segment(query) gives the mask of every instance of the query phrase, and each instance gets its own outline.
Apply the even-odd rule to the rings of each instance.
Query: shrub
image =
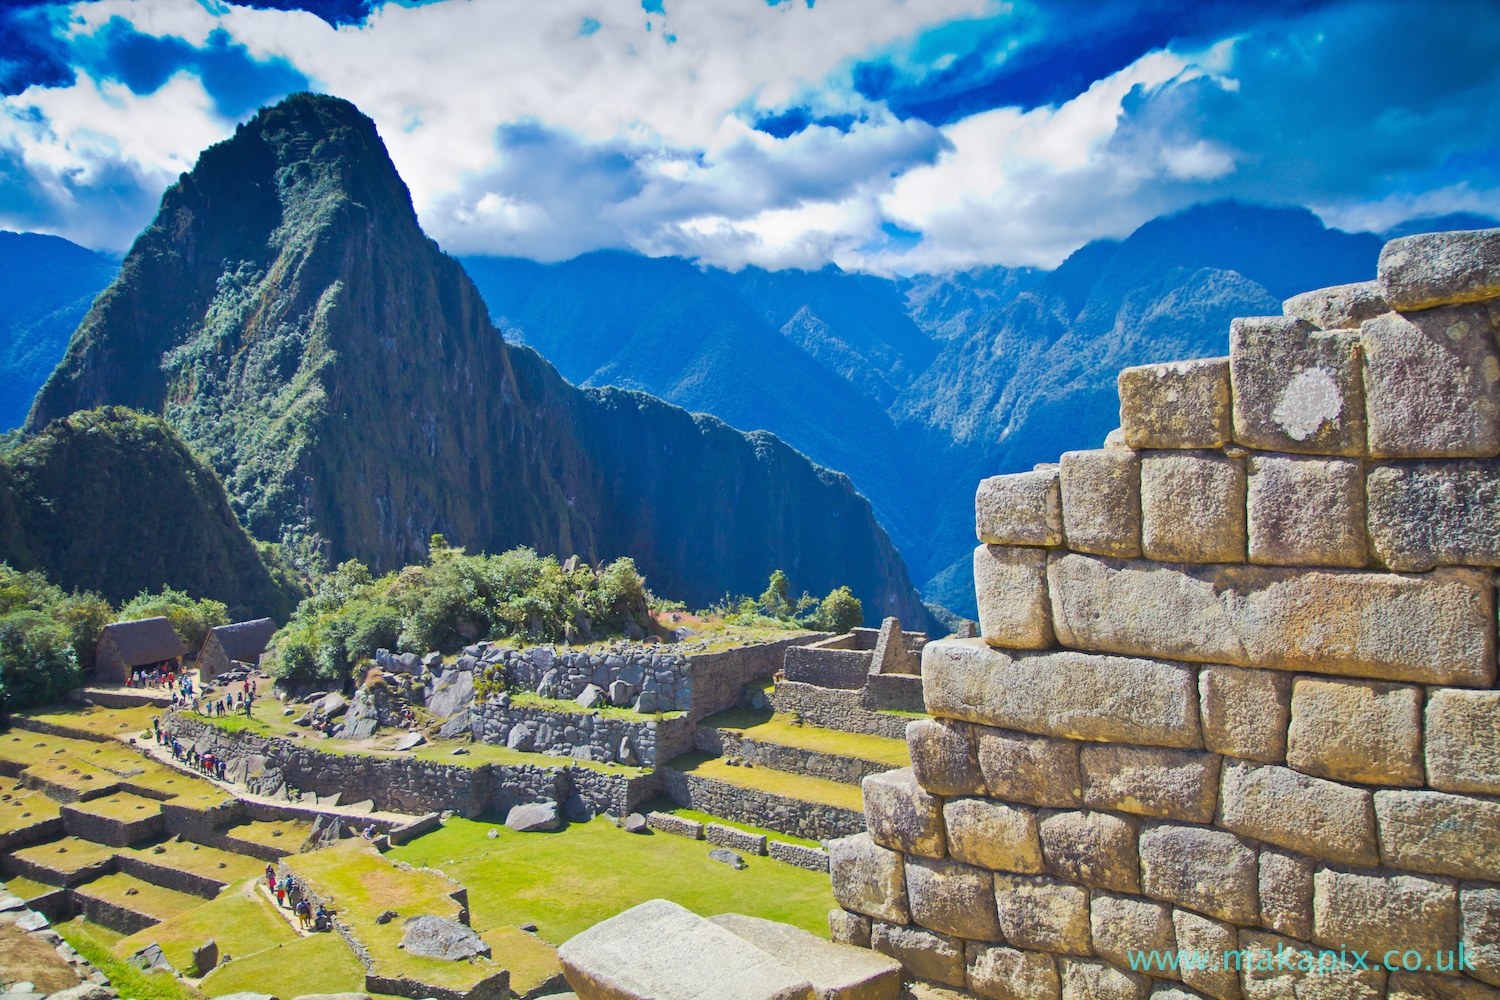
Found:
[[[75,592],[67,594],[38,571],[20,572],[0,562],[0,617],[27,609],[44,613],[61,626],[81,668],[86,671],[92,669],[98,638],[104,626],[115,620],[115,611],[109,603],[93,592]]]
[[[196,654],[201,648],[212,628],[229,622],[227,607],[224,603],[207,599],[194,599],[184,592],[164,586],[160,595],[142,591],[121,609],[118,620],[127,621],[165,616],[191,653]]]
[[[841,586],[833,591],[820,602],[818,610],[812,621],[819,630],[840,634],[848,632],[863,621],[862,603],[852,593],[849,587]]]
[[[44,612],[24,608],[0,617],[0,707],[9,712],[60,701],[79,683],[80,671],[74,651],[68,640],[67,627]]]

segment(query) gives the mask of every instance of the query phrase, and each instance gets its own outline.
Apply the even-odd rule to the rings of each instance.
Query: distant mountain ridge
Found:
[[[773,569],[785,569],[795,587],[820,594],[847,582],[875,621],[890,613],[923,628],[934,624],[889,539],[846,476],[815,465],[770,434],[742,434],[714,417],[689,413],[633,391],[576,389],[533,349],[506,345],[468,275],[421,232],[408,193],[371,121],[346,101],[302,93],[260,113],[229,139],[204,151],[194,169],[165,192],[157,219],[137,238],[116,279],[97,299],[35,401],[25,429],[30,438],[74,412],[112,404],[159,416],[221,477],[231,508],[255,537],[280,542],[294,558],[327,564],[357,557],[379,572],[423,558],[433,532],[472,550],[497,551],[517,545],[594,560],[632,555],[656,591],[702,606],[728,593],[759,593]]]

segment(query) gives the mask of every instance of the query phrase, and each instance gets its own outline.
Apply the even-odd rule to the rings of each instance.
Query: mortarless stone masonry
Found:
[[[910,974],[988,998],[1064,1000],[1500,1000],[1500,691],[1496,691],[1496,566],[1500,564],[1500,230],[1410,237],[1387,244],[1376,281],[1303,294],[1285,303],[1286,316],[1235,320],[1229,358],[1146,366],[1120,373],[1121,425],[1101,451],[1067,453],[1059,469],[985,479],[976,498],[976,582],[985,639],[933,641],[923,649],[923,695],[934,720],[909,727],[914,769],[865,781],[868,834],[829,843],[838,935],[900,958]],[[1141,968],[1141,951],[1207,955],[1209,967]],[[1368,965],[1318,969],[1325,950],[1363,950]],[[1419,969],[1382,964],[1389,950],[1421,953]]]

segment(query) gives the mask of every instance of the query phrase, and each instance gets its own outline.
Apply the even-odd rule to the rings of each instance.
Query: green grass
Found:
[[[315,993],[364,992],[364,969],[337,933],[328,932],[278,943],[245,957],[238,957],[210,973],[199,987],[209,998],[239,992],[271,993],[283,998]]]
[[[642,813],[661,812],[706,824],[712,822],[754,834],[763,834],[770,840],[777,840],[808,847],[822,848],[819,841],[799,837],[719,817],[708,813],[679,806],[668,799],[656,799],[637,808]]]
[[[746,738],[761,742],[793,747],[832,756],[861,759],[898,768],[910,766],[909,751],[905,740],[860,733],[852,733],[792,722],[789,717],[764,710],[732,710],[708,718],[701,724],[720,729],[737,731]]]
[[[160,921],[169,919],[196,908],[204,902],[200,897],[154,885],[122,872],[118,872],[97,879],[75,889],[75,894],[84,894],[152,917]]]
[[[18,876],[12,876],[5,879],[3,884],[9,893],[27,901],[57,891],[57,887],[37,882]]]
[[[109,977],[111,984],[122,996],[139,1000],[200,1000],[201,995],[169,974],[159,973],[148,976],[112,955],[112,946],[120,940],[120,935],[80,918],[54,926],[69,944]]]
[[[0,833],[10,833],[59,817],[60,805],[39,791],[4,792],[6,798],[0,801]]]
[[[542,938],[556,945],[595,924],[643,901],[668,898],[704,916],[733,911],[790,923],[827,937],[827,913],[834,905],[828,875],[793,867],[767,857],[746,857],[749,868],[740,872],[707,858],[709,844],[663,833],[629,834],[602,818],[549,833],[516,834],[493,817],[469,820],[454,817],[440,828],[392,850],[388,856],[414,865],[434,867],[457,878],[469,889],[472,926],[480,930],[534,921]],[[489,829],[498,830],[496,839],[486,837]]]
[[[894,709],[878,709],[876,714],[895,716],[913,719],[926,719],[931,717],[929,713],[923,712]]]
[[[161,805],[159,801],[123,792],[74,804],[70,807],[78,811],[122,822],[133,822],[161,814]]]
[[[180,971],[186,972],[192,964],[191,952],[211,938],[217,943],[220,954],[243,958],[264,950],[298,940],[298,935],[273,909],[270,903],[254,890],[253,880],[225,890],[215,899],[177,914],[118,942],[112,951],[123,959],[154,942],[160,944],[169,962]],[[260,992],[272,992],[270,988],[270,983]]]
[[[29,860],[39,865],[61,872],[70,874],[97,862],[113,857],[116,849],[75,837],[67,836],[54,841],[29,846],[11,852],[14,857]]]
[[[763,767],[730,766],[724,759],[695,751],[673,759],[667,766],[679,771],[725,782],[740,787],[851,810],[857,812],[864,811],[860,787],[824,779],[778,771]]]
[[[543,698],[533,693],[523,692],[511,692],[512,704],[518,707],[546,710],[563,714],[594,714],[607,718],[642,723],[658,719],[670,720],[679,718],[687,713],[678,711],[668,712],[659,715],[643,714],[627,708],[606,705],[596,708],[586,709],[570,699]]]
[[[258,859],[176,839],[170,839],[155,845],[150,844],[118,851],[122,855],[133,856],[145,863],[184,871],[230,884],[263,872],[263,863]]]
[[[289,819],[270,821],[242,821],[221,828],[217,831],[232,838],[259,845],[279,848],[296,854],[311,832],[312,825],[310,821]]]

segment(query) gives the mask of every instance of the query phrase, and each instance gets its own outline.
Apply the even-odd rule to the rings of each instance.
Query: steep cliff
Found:
[[[506,347],[464,270],[421,232],[408,194],[370,120],[345,101],[303,94],[263,111],[230,139],[205,151],[194,169],[164,194],[161,209],[75,334],[62,362],[38,395],[27,425],[29,432],[76,410],[114,403],[161,415],[221,476],[235,512],[257,538],[282,541],[302,560],[360,558],[382,571],[421,557],[434,531],[472,549],[496,550],[519,544],[594,559],[633,555],[658,592],[700,603],[733,592],[758,592],[772,568],[785,567],[796,585],[817,592],[848,582],[869,607],[924,626],[930,623],[897,553],[848,479],[820,470],[778,442],[740,434],[637,394],[580,392],[533,352]]]

